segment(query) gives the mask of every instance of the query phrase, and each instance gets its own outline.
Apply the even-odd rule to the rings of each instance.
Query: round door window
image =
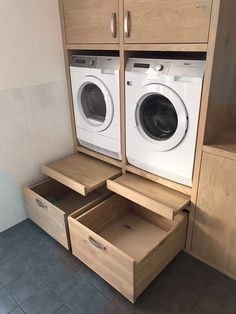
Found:
[[[81,94],[81,106],[85,117],[89,120],[91,124],[98,125],[103,124],[105,120],[106,114],[106,103],[104,95],[100,88],[95,84],[93,83],[89,83],[84,86],[82,91]]]
[[[175,108],[169,99],[162,95],[158,94],[151,94],[144,99],[139,108],[139,121],[142,128],[146,135],[152,139],[158,141],[165,141],[170,139],[175,133],[178,126],[178,117]]]
[[[161,84],[150,84],[145,86],[139,93],[140,97],[137,102],[135,116],[137,128],[142,137],[152,145],[152,149],[159,151],[167,151],[172,149],[181,143],[187,133],[188,125],[188,114],[185,105],[180,97],[170,88]]]
[[[87,124],[87,127],[94,131],[101,132],[107,129],[111,123],[113,119],[114,107],[113,100],[109,91],[106,85],[99,79],[95,77],[91,76],[85,76],[79,88],[77,97],[77,101],[79,113]]]

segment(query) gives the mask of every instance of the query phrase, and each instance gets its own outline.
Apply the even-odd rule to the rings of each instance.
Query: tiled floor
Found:
[[[37,313],[48,314],[53,313],[62,314],[77,313],[84,314],[109,313],[113,314],[126,313],[152,313],[156,314],[175,313],[189,313],[198,314],[210,313],[214,314],[221,313],[231,314],[236,312],[236,282],[228,278],[188,255],[184,253],[179,254],[142,295],[134,305],[130,303],[105,282],[35,225],[27,220],[0,234],[0,314],[9,313],[19,314],[26,313]]]

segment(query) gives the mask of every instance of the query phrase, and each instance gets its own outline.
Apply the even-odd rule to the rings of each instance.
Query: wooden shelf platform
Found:
[[[215,138],[211,143],[203,146],[203,151],[209,153],[226,158],[234,160],[236,160],[236,130],[226,132],[219,137]]]
[[[138,204],[143,206],[156,213],[166,218],[173,220],[176,215],[182,210],[188,206],[190,202],[190,196],[174,190],[162,185],[148,180],[139,176],[132,174],[126,174],[121,176],[114,180],[108,180],[107,185],[108,189]]]
[[[41,171],[48,176],[58,181],[74,190],[79,193],[85,196],[88,193],[105,184],[106,180],[118,177],[121,173],[121,169],[89,156],[87,156],[81,153],[82,154],[68,156],[68,157],[55,161],[41,167]]]

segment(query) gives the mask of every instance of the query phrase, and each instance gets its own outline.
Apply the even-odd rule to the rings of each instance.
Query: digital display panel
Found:
[[[86,60],[84,59],[77,59],[76,58],[75,63],[84,64],[86,63]]]
[[[134,63],[134,67],[137,68],[149,68],[150,66],[150,64],[136,63]]]

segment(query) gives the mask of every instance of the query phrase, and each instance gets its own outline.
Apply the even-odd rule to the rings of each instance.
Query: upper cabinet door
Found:
[[[66,35],[67,43],[113,43],[119,43],[118,11],[118,0],[63,0],[64,15]]]
[[[210,19],[212,0],[124,0],[124,29],[125,43],[207,43]]]

